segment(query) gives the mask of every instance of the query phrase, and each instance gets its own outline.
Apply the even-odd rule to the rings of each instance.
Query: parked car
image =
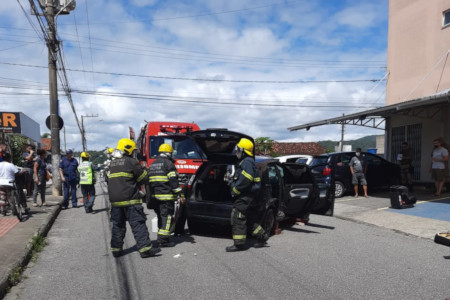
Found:
[[[275,159],[279,160],[282,163],[295,163],[300,159],[305,159],[306,157],[306,160],[312,157],[309,155],[295,154],[297,155],[288,155],[276,157]]]
[[[302,155],[294,162],[297,163],[301,164],[305,164],[309,165],[313,158],[313,156],[309,155]]]
[[[355,156],[355,152],[337,152],[314,156],[309,165],[311,168],[315,168],[316,172],[315,177],[321,172],[319,168],[330,168],[330,171],[334,169],[335,181],[335,197],[341,197],[348,191],[353,191],[352,177],[349,165],[351,158]],[[373,189],[387,187],[398,184],[400,181],[400,169],[399,165],[390,162],[377,155],[365,152],[361,153],[367,163],[367,170],[366,177],[369,189]],[[323,175],[325,181],[327,181],[327,175]]]
[[[231,196],[229,182],[233,175],[233,166],[238,161],[233,152],[240,138],[254,139],[241,133],[220,129],[197,131],[188,133],[196,142],[207,156],[207,161],[203,163],[189,182],[185,192],[186,200],[185,213],[190,232],[198,231],[205,223],[230,226],[230,218],[233,200]],[[280,163],[277,159],[257,158],[256,163],[261,179],[261,189],[256,197],[257,201],[263,202],[262,225],[267,232],[273,232],[275,222],[285,218],[303,218],[311,213],[316,213],[326,215],[333,215],[334,201],[325,203],[320,200],[318,187],[308,166],[294,163]]]

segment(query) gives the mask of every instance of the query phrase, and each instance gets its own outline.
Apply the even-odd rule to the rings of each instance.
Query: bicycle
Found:
[[[5,207],[5,210],[8,205],[10,209],[12,214],[18,218],[20,222],[23,221],[23,213],[28,214],[28,209],[26,208],[26,204],[23,203],[24,199],[21,198],[19,194],[15,181],[10,181],[11,186],[1,186],[1,187],[5,192],[7,195],[4,207]],[[6,215],[6,211],[4,211],[3,215]]]

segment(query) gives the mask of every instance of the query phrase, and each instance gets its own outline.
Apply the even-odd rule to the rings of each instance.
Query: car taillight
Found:
[[[323,176],[329,176],[331,173],[331,168],[327,166],[325,168],[324,166],[323,173],[322,171]]]

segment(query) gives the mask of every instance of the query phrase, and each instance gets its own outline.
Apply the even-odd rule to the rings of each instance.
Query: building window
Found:
[[[450,26],[450,10],[448,10],[443,13],[443,27],[447,27]]]

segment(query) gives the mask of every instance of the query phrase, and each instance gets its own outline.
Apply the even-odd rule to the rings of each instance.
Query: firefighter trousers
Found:
[[[173,216],[174,214],[175,201],[167,200],[162,201],[158,200],[154,202],[156,203],[154,210],[157,215],[158,219],[158,228],[159,228],[157,236],[158,238],[158,242],[163,243],[168,243],[171,233],[174,231],[175,223]]]
[[[260,240],[267,240],[265,231],[260,224],[262,217],[262,211],[261,207],[257,206],[250,206],[252,199],[251,197],[239,197],[233,204],[231,215],[232,236],[235,246],[241,246],[246,243],[247,231],[250,230],[251,235]]]
[[[112,207],[111,212],[112,229],[111,246],[111,251],[113,252],[122,250],[126,231],[126,221],[128,221],[135,239],[138,250],[141,253],[150,250],[152,246],[147,226],[146,225],[146,215],[141,204],[123,207]]]

